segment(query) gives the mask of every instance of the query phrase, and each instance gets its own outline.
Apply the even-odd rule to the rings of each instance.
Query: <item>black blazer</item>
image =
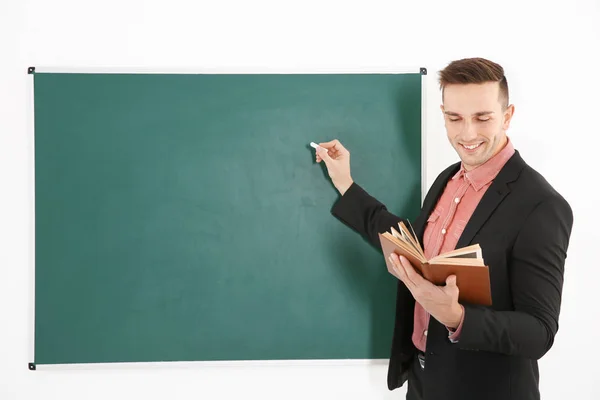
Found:
[[[527,164],[517,150],[493,181],[478,205],[457,243],[457,247],[479,243],[490,272],[493,305],[489,307],[466,304],[462,332],[458,343],[450,343],[447,329],[432,317],[428,327],[424,392],[424,400],[507,399],[540,399],[537,361],[552,347],[557,331],[563,284],[564,267],[573,221],[572,209],[563,198],[543,177]],[[332,208],[333,215],[367,239],[381,252],[378,234],[396,225],[402,219],[386,211],[386,207],[354,183]],[[398,281],[395,322],[388,373],[388,386],[391,391],[404,385],[416,351],[412,342],[414,299],[403,283]],[[421,242],[428,218],[449,180],[459,169],[461,163],[455,163],[438,176],[425,198],[420,215],[412,224]]]

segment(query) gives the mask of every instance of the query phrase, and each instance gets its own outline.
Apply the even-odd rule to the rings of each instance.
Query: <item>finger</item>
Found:
[[[319,146],[328,150],[328,153],[331,158],[335,160],[338,159],[346,154],[349,154],[337,139],[332,141],[328,142],[319,143]]]
[[[332,160],[327,151],[327,150],[320,148],[316,150],[317,156],[323,160],[326,164],[328,166],[329,166]]]
[[[346,148],[343,146],[339,140],[335,139],[336,140],[328,141],[330,142],[319,143],[320,146],[339,152],[346,153],[348,152]]]
[[[405,256],[400,256],[399,259],[401,264],[405,271],[408,280],[410,280],[415,287],[422,285],[426,281],[421,275],[417,273],[412,265]]]
[[[318,143],[318,145],[327,149],[333,149],[335,146],[336,142],[340,142],[337,140],[333,140],[331,141]]]
[[[456,277],[455,275],[451,275],[446,278],[446,285],[452,287],[452,286],[456,286]]]
[[[458,296],[459,292],[459,290],[456,283],[456,277],[455,275],[451,275],[447,277],[446,282],[446,286],[443,288],[444,292],[451,296]]]
[[[410,280],[397,254],[393,253],[390,256],[390,260],[398,278],[403,282],[404,282],[409,289],[410,290],[415,287],[414,282]]]
[[[329,151],[329,155],[334,159],[338,159],[344,155],[344,153],[343,152],[338,150],[335,148],[331,148]]]
[[[400,280],[403,281],[404,277],[403,273],[398,268],[394,260],[391,255],[388,258],[390,266],[388,269],[388,272],[395,277]]]

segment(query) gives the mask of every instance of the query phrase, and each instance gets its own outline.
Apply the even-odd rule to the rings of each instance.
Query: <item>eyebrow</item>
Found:
[[[481,116],[493,114],[495,113],[492,111],[481,111],[476,113],[473,115],[477,117]],[[451,116],[460,116],[460,114],[453,112],[449,111],[445,111],[445,114]]]

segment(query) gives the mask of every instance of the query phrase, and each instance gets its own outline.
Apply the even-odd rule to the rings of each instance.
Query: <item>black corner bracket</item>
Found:
[[[420,73],[423,75],[427,75],[427,69],[423,67],[420,68]]]
[[[32,371],[35,371],[36,369],[36,365],[33,363],[29,363],[28,365],[28,369]]]
[[[34,74],[35,72],[35,67],[28,67],[28,71],[27,69],[28,74]]]

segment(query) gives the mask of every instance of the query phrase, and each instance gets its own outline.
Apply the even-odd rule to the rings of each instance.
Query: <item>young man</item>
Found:
[[[488,307],[458,302],[458,291],[454,277],[448,277],[445,286],[435,286],[418,275],[406,259],[387,254],[394,266],[389,272],[398,278],[395,326],[388,373],[388,388],[392,390],[402,386],[408,380],[407,400],[540,399],[537,361],[551,348],[558,326],[565,260],[573,222],[571,207],[539,173],[527,165],[506,134],[515,108],[509,104],[508,86],[502,66],[488,60],[477,58],[454,61],[439,73],[443,103],[441,107],[449,141],[462,160],[440,173],[427,194],[419,217],[412,224],[428,258],[455,248],[477,243],[481,246],[485,262],[489,266],[493,305]],[[317,149],[316,162],[324,161],[333,184],[342,195],[331,211],[336,217],[380,248],[378,233],[387,231],[401,220],[352,180],[350,168],[350,153],[338,140],[319,144],[325,149]]]

